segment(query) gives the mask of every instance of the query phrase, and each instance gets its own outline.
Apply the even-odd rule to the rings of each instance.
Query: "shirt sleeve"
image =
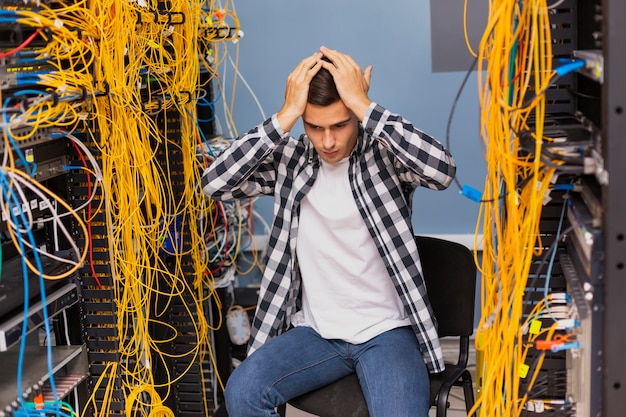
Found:
[[[289,135],[283,132],[274,113],[272,117],[238,138],[211,163],[205,170],[202,176],[202,189],[207,196],[215,200],[225,200],[247,198],[263,195],[272,195],[274,188],[276,176],[274,165],[275,157],[274,153],[279,146],[289,141]]]
[[[404,168],[404,172],[399,172],[400,179],[405,182],[414,183],[433,189],[440,190],[447,188],[454,179],[456,168],[455,161],[449,152],[440,142],[413,126],[414,125],[400,115],[392,113],[376,103],[372,103],[362,123],[366,132],[391,152]]]

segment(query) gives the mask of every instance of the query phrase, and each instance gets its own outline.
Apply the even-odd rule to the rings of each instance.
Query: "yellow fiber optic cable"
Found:
[[[172,411],[162,406],[171,386],[185,374],[169,375],[165,383],[155,381],[151,370],[173,358],[185,358],[191,363],[203,363],[207,354],[214,370],[216,361],[210,339],[210,331],[221,326],[222,318],[209,324],[206,309],[208,299],[219,305],[206,251],[205,236],[218,237],[211,229],[216,204],[206,201],[199,189],[202,168],[196,155],[196,146],[199,139],[195,103],[200,88],[199,75],[201,67],[209,73],[209,81],[218,77],[217,67],[224,62],[226,46],[219,46],[239,35],[240,28],[233,2],[223,3],[174,0],[166,3],[169,10],[153,11],[147,3],[103,0],[69,2],[61,0],[52,9],[43,3],[38,11],[19,11],[19,24],[39,29],[46,42],[39,50],[40,59],[46,57],[55,70],[40,76],[41,97],[29,96],[18,112],[8,114],[6,128],[9,134],[14,127],[29,126],[31,130],[16,139],[25,141],[46,127],[62,128],[70,135],[78,125],[90,127],[85,133],[98,156],[100,167],[84,167],[87,173],[94,176],[94,190],[80,210],[74,210],[47,190],[40,190],[65,209],[76,221],[85,237],[76,268],[85,262],[88,244],[86,224],[96,220],[99,213],[106,213],[108,235],[91,237],[108,239],[108,251],[114,284],[120,364],[106,364],[105,373],[109,382],[121,378],[128,401],[126,414],[171,415]],[[196,339],[186,352],[169,353],[160,348],[177,337],[178,329],[164,320],[165,309],[176,300],[183,301]],[[227,267],[236,267],[236,259],[249,230],[243,219],[243,212],[239,203],[224,217],[233,227],[225,237],[228,249],[219,254]],[[99,405],[92,399],[97,415],[108,415],[114,389],[110,382]],[[19,187],[39,186],[13,168],[15,161],[7,159],[8,172]],[[155,339],[150,328],[155,326],[166,330],[162,340]],[[164,250],[163,241],[167,237],[178,246],[173,250]],[[182,247],[169,230],[176,230],[185,237]],[[84,210],[96,197],[95,186],[100,187],[97,205]],[[153,399],[151,406],[142,403],[145,394]],[[207,60],[207,46],[213,52],[211,64]],[[163,398],[152,395],[164,387]],[[220,376],[216,375],[218,383],[223,387]]]
[[[541,358],[530,376],[527,372],[527,366],[524,362],[526,347],[519,335],[524,325],[522,317],[524,295],[532,257],[541,253],[539,222],[543,205],[555,172],[554,168],[545,166],[540,160],[542,143],[537,139],[533,153],[520,153],[519,134],[527,124],[528,117],[534,117],[537,137],[541,138],[545,105],[544,95],[553,74],[549,14],[545,1],[503,1],[490,4],[489,18],[478,51],[478,85],[481,108],[481,135],[485,143],[487,174],[477,231],[481,222],[484,236],[481,271],[482,279],[481,305],[482,315],[476,337],[476,352],[484,357],[484,362],[478,372],[481,376],[481,391],[473,410],[480,416],[496,416],[509,417],[519,415],[526,397],[518,391],[522,380],[531,381],[527,385],[532,386],[541,365]]]

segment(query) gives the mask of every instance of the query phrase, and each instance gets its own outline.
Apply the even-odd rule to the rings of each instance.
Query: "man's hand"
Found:
[[[371,102],[367,94],[369,89],[372,69],[371,65],[363,71],[359,65],[350,56],[323,46],[320,49],[321,53],[329,59],[332,63],[321,61],[322,66],[330,72],[335,82],[339,95],[346,106],[355,114],[358,119],[362,121]]]
[[[309,88],[310,83],[313,77],[323,65],[321,59],[322,55],[319,51],[313,54],[313,55],[303,59],[287,78],[285,96],[285,100],[283,106],[277,115],[278,121],[282,129],[286,132],[290,131],[306,108]]]

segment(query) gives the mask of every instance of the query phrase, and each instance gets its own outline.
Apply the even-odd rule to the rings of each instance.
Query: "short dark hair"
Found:
[[[322,67],[311,80],[308,95],[308,103],[320,106],[328,106],[340,100],[340,97],[335,84],[333,77],[329,71]],[[331,62],[325,55],[322,60],[329,62]]]

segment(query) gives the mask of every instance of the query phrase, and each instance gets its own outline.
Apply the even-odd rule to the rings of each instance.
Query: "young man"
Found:
[[[368,99],[372,66],[363,71],[350,56],[325,48],[301,61],[287,79],[284,105],[279,112],[235,141],[203,174],[203,190],[210,198],[224,200],[266,195],[275,196],[274,217],[267,258],[247,358],[230,375],[225,394],[227,411],[231,417],[277,416],[274,408],[292,398],[328,384],[353,372],[358,374],[371,416],[428,416],[429,390],[428,372],[442,372],[444,365],[435,325],[423,280],[411,222],[410,198],[417,185],[440,191],[452,182],[455,172],[455,161],[439,142],[415,128],[411,123]],[[306,134],[295,140],[288,133],[301,117]]]

